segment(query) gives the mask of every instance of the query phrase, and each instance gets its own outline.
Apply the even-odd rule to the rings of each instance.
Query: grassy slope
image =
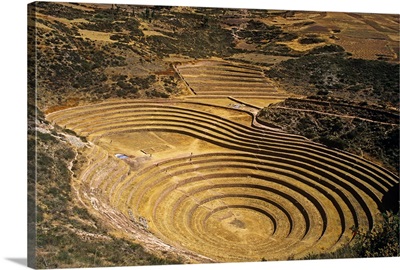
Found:
[[[28,136],[29,173],[28,177],[30,186],[29,201],[33,203],[36,189],[36,217],[33,211],[30,212],[30,219],[33,224],[36,219],[37,236],[36,243],[36,268],[90,267],[111,266],[120,265],[120,266],[173,264],[182,263],[176,259],[160,258],[145,251],[140,245],[128,240],[121,239],[109,234],[107,226],[91,216],[85,208],[73,199],[73,194],[70,183],[71,173],[68,167],[75,157],[75,151],[69,144],[62,140],[65,130],[57,127],[49,133],[38,132],[35,143],[35,132],[31,129]],[[46,123],[39,116],[39,122]],[[37,173],[35,183],[35,165]],[[30,209],[35,209],[32,204]],[[34,110],[33,105],[29,109]],[[37,163],[35,163],[35,155]]]
[[[45,110],[52,106],[64,105],[71,106],[83,101],[95,101],[111,98],[166,98],[181,94],[178,75],[174,73],[169,64],[161,59],[170,54],[182,54],[191,58],[229,55],[234,51],[232,43],[233,39],[229,30],[221,28],[217,15],[210,11],[205,16],[201,11],[190,13],[181,13],[172,11],[167,7],[151,9],[133,5],[131,9],[115,8],[111,5],[103,7],[94,7],[94,11],[85,11],[60,4],[42,2],[30,7],[30,22],[28,32],[32,34],[31,45],[37,47],[37,94],[38,107]],[[153,35],[145,35],[144,32],[157,33]],[[209,20],[204,21],[208,15]]]
[[[286,100],[286,101],[272,105],[260,111],[258,116],[260,120],[269,124],[280,127],[287,132],[301,135],[322,144],[359,155],[380,164],[395,173],[399,174],[399,130],[398,115],[394,114],[387,114],[391,117],[385,117],[385,114],[379,113],[379,111],[371,110],[367,107],[361,107],[357,110],[352,108],[331,105],[334,103],[325,103],[330,105],[323,106],[313,103],[296,102],[295,100]],[[381,121],[390,124],[380,124]],[[329,113],[330,115],[322,113]]]
[[[290,110],[292,108],[327,112],[331,107],[323,107],[312,104],[299,106],[294,101],[288,101],[265,108],[259,113],[260,119],[270,124],[280,126],[288,132],[300,134],[317,142],[362,156],[381,164],[394,172],[399,173],[399,126],[398,117],[394,116],[395,121],[392,126],[377,123],[386,121],[384,115],[379,113],[372,113],[368,115],[360,116],[354,106],[360,106],[366,109],[372,108],[398,114],[396,109],[399,105],[399,64],[376,60],[351,59],[346,53],[337,51],[305,55],[298,58],[282,62],[265,71],[267,75],[278,81],[287,91],[302,95],[308,96],[314,99],[349,105],[348,110],[334,110],[329,113],[337,114],[337,117],[310,112]],[[371,122],[360,120],[356,117],[360,117],[377,121]],[[356,116],[354,120],[347,116]],[[276,107],[285,107],[289,109],[281,108]]]
[[[307,96],[318,95],[327,96],[349,100],[353,102],[366,102],[383,106],[396,107],[399,105],[399,97],[398,93],[399,85],[399,64],[395,64],[377,60],[352,59],[343,53],[323,53],[321,54],[312,54],[289,60],[276,65],[266,72],[267,75],[277,80],[283,85],[286,90]]]

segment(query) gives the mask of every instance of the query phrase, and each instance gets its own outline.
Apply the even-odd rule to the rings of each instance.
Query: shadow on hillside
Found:
[[[390,188],[384,195],[382,199],[382,206],[384,211],[391,211],[394,213],[398,213],[399,209],[399,183]]]

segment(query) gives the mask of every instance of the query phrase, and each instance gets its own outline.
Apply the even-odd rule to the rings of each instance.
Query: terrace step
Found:
[[[47,115],[49,120],[72,129],[79,134],[85,135],[96,145],[86,151],[88,162],[78,177],[92,188],[100,190],[98,200],[114,209],[128,220],[133,216],[136,222],[144,222],[148,230],[170,245],[193,251],[221,261],[240,261],[248,259],[282,259],[283,254],[301,257],[311,252],[317,253],[323,250],[333,250],[350,241],[353,237],[349,228],[353,226],[368,230],[379,221],[379,208],[383,194],[398,181],[397,177],[376,165],[350,154],[333,150],[311,142],[301,137],[265,130],[259,127],[241,124],[212,113],[211,107],[221,112],[236,112],[233,108],[208,106],[201,102],[189,101],[126,101],[113,101],[67,109]],[[135,132],[160,132],[185,135],[214,145],[216,150],[186,155],[171,156],[162,160],[151,160],[135,171],[128,164],[118,159],[96,144],[120,134],[130,134]]]

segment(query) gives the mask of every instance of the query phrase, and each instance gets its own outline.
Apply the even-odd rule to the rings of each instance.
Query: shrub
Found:
[[[132,88],[132,85],[128,82],[120,80],[117,82],[117,84],[118,86],[123,89],[127,89],[125,90]]]
[[[399,256],[399,216],[389,212],[383,214],[384,221],[382,225],[374,228],[372,230],[364,232],[358,232],[358,236],[355,248],[358,249],[358,253],[360,257],[384,257]]]
[[[305,37],[298,40],[299,43],[304,45],[307,44],[315,44],[324,42],[324,39],[317,37]]]
[[[343,53],[345,52],[344,48],[338,45],[334,44],[327,44],[329,45],[319,46],[314,48],[310,50],[308,54],[312,54],[329,53]]]
[[[325,135],[327,136],[322,136],[317,140],[321,143],[327,146],[332,148],[336,148],[341,150],[345,149],[347,145],[345,141],[340,138],[337,137],[332,135]]]
[[[75,152],[71,149],[60,149],[55,152],[56,156],[57,156],[64,159],[64,160],[68,160],[66,161],[73,159],[75,156]]]
[[[146,91],[146,93],[147,97],[151,98],[155,97],[156,98],[160,97],[163,98],[168,98],[169,96],[169,94],[162,92],[157,91],[157,90],[154,89],[150,91]]]
[[[378,257],[395,257],[399,256],[399,222],[400,222],[398,214],[394,214],[391,212],[382,213],[383,219],[383,224],[375,227],[371,230],[367,231],[358,231],[356,227],[352,229],[356,234],[354,241],[333,252],[324,254],[310,254],[303,259],[322,259],[345,258],[355,258]]]

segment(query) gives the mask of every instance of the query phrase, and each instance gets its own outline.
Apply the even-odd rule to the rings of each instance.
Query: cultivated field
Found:
[[[245,98],[279,99],[283,99],[288,96],[282,91],[279,91],[274,84],[270,80],[264,76],[262,69],[249,65],[241,65],[225,61],[218,61],[205,60],[192,63],[179,65],[176,69],[182,75],[188,86],[192,90],[194,94],[200,96],[225,97],[229,96]]]

